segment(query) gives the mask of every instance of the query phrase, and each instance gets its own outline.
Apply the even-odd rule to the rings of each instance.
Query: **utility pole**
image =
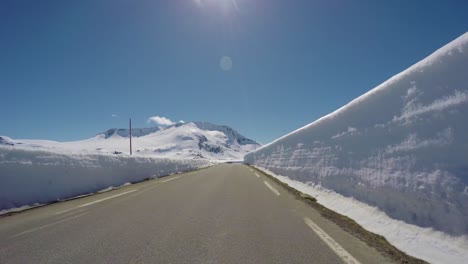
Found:
[[[129,131],[130,147],[130,155],[132,155],[132,132],[131,117],[129,120]]]

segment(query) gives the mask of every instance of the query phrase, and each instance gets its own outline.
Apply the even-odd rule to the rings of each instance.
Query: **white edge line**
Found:
[[[13,238],[30,233],[36,231],[52,226],[58,224],[74,219],[85,215],[89,213],[87,212],[67,218],[51,223],[38,227],[27,230],[19,233],[8,238]]]
[[[342,259],[345,263],[350,264],[359,264],[361,263],[357,260],[339,244],[334,240],[310,219],[306,217],[303,218],[305,222],[319,237],[322,240],[334,251],[336,255]]]
[[[137,191],[137,189],[133,189],[135,190],[132,190],[121,193],[111,196],[98,200],[83,204],[76,207],[61,211],[60,211],[54,214],[60,214],[68,212],[73,210],[91,205],[98,203],[114,198],[130,193]]]
[[[180,177],[181,176],[176,176],[178,177],[169,178],[171,179],[162,180],[163,183],[171,181],[176,179]]]
[[[272,186],[266,181],[264,181],[265,185],[274,193],[277,195],[280,195],[279,191]]]

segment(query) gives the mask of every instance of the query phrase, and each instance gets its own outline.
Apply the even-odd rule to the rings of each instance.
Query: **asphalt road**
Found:
[[[385,263],[390,261],[381,256],[378,252],[322,217],[312,208],[295,198],[280,186],[263,175],[253,172],[246,166],[240,165],[219,165],[206,169],[131,185],[112,191],[30,210],[10,216],[0,217],[0,263],[193,263]]]

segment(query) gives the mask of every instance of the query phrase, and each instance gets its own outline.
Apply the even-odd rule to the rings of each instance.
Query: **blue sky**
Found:
[[[0,134],[16,138],[37,138],[63,141],[88,138],[109,128],[127,126],[128,117],[132,117],[134,126],[145,127],[155,125],[147,122],[150,116],[162,116],[175,120],[197,120],[229,125],[246,136],[265,143],[307,124],[336,109],[413,64],[468,30],[468,1],[394,0],[390,1],[318,0],[173,0],[169,1],[143,0],[91,0],[69,1],[1,0],[0,5]],[[221,70],[220,61],[225,55],[232,59],[231,70]]]

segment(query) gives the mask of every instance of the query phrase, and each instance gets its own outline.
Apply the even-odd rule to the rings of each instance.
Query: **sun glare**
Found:
[[[198,6],[203,7],[207,7],[209,6],[221,8],[226,12],[227,11],[238,11],[239,7],[238,9],[237,1],[235,0],[193,0]]]

